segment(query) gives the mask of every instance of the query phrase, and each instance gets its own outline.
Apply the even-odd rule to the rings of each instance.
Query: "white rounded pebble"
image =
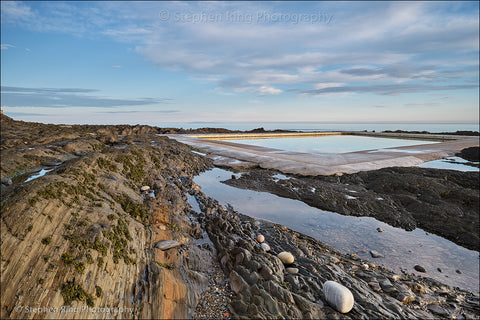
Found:
[[[323,291],[326,301],[340,313],[348,313],[353,307],[354,303],[354,299],[353,295],[349,289],[342,285],[336,282],[332,281],[326,281],[323,286]]]
[[[142,186],[141,189],[142,193],[143,192],[150,190],[150,187],[148,186]]]
[[[289,252],[282,252],[278,254],[278,258],[282,261],[283,264],[292,264],[294,261],[294,256]]]
[[[260,235],[257,235],[256,239],[259,243],[263,243],[265,239],[263,235],[259,234]]]
[[[271,248],[270,247],[267,243],[261,243],[261,246],[264,251],[270,251]]]
[[[286,268],[287,273],[292,274],[296,274],[300,271],[299,270],[298,268],[293,268],[289,267],[291,268]]]

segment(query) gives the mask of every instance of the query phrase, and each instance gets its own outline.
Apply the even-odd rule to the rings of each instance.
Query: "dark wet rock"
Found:
[[[462,274],[462,272],[461,271],[457,269],[456,272],[458,274]]]
[[[425,268],[419,265],[415,265],[414,268],[416,271],[424,273],[426,272]]]
[[[480,148],[478,147],[471,147],[463,149],[458,153],[456,155],[464,159],[469,161],[473,161],[477,162],[480,161]]]
[[[435,304],[432,304],[427,306],[427,309],[434,314],[441,317],[447,317],[450,315],[448,311],[447,311],[443,308]]]

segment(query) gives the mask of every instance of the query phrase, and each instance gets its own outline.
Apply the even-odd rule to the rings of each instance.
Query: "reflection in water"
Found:
[[[417,166],[427,168],[446,169],[462,171],[479,171],[479,168],[467,164],[474,164],[478,165],[478,162],[470,162],[459,157],[448,157],[448,158],[437,160],[426,162]]]
[[[231,142],[246,144],[266,147],[284,150],[307,153],[322,154],[343,153],[384,148],[388,148],[426,144],[432,144],[438,142],[431,141],[396,139],[346,135],[335,135],[337,136],[315,137],[299,137],[285,138],[263,139],[247,139],[227,140]]]
[[[217,168],[195,177],[194,181],[202,187],[202,191],[208,196],[215,198],[222,204],[230,203],[237,211],[250,216],[267,220],[286,226],[294,230],[313,237],[327,244],[344,253],[357,253],[361,258],[369,260],[378,265],[382,265],[398,273],[402,269],[410,273],[418,274],[412,267],[417,264],[422,265],[427,271],[426,276],[436,279],[451,286],[478,292],[479,284],[478,274],[479,262],[478,252],[461,247],[450,241],[418,229],[411,232],[396,228],[370,217],[359,217],[345,216],[311,207],[300,201],[283,198],[267,193],[240,189],[226,185],[219,182],[229,179],[233,173]],[[369,250],[375,250],[386,256],[383,258],[370,258]],[[376,228],[382,228],[385,232],[378,232]],[[457,274],[455,270],[461,270],[462,274]],[[440,273],[436,268],[442,269]]]

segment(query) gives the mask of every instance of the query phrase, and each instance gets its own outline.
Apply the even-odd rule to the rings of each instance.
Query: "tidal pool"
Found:
[[[428,168],[445,169],[463,171],[479,171],[479,167],[476,167],[468,164],[474,164],[478,166],[479,162],[470,162],[466,160],[459,157],[448,157],[448,158],[437,160],[426,162],[419,165],[419,167]]]
[[[319,240],[346,254],[356,253],[357,255],[378,265],[382,265],[396,272],[419,273],[412,268],[418,263],[428,271],[423,276],[431,277],[451,286],[469,290],[475,293],[479,292],[479,256],[478,252],[461,247],[450,241],[419,229],[409,232],[402,229],[393,227],[370,217],[361,217],[345,216],[311,207],[301,201],[284,198],[268,193],[240,189],[220,183],[231,177],[232,172],[217,168],[196,176],[194,180],[206,195],[216,199],[223,205],[229,203],[239,212],[252,217],[268,220],[285,226]],[[372,258],[369,253],[371,249],[383,254],[384,258]],[[194,198],[189,198],[190,203],[199,209]],[[378,232],[376,228],[382,228],[384,232]],[[460,270],[461,274],[457,274],[456,270]],[[441,269],[440,273],[437,268]]]
[[[278,138],[260,139],[228,139],[229,142],[240,143],[245,144],[298,152],[320,154],[342,153],[387,148],[438,143],[435,141],[411,140],[401,139],[383,138],[349,135],[335,135],[331,136],[305,137]]]

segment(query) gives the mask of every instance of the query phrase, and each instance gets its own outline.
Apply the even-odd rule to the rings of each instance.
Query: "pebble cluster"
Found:
[[[230,304],[232,295],[229,283],[225,278],[223,272],[217,267],[210,275],[208,288],[202,295],[196,307],[195,312],[194,319],[229,319],[231,318],[228,306]]]

